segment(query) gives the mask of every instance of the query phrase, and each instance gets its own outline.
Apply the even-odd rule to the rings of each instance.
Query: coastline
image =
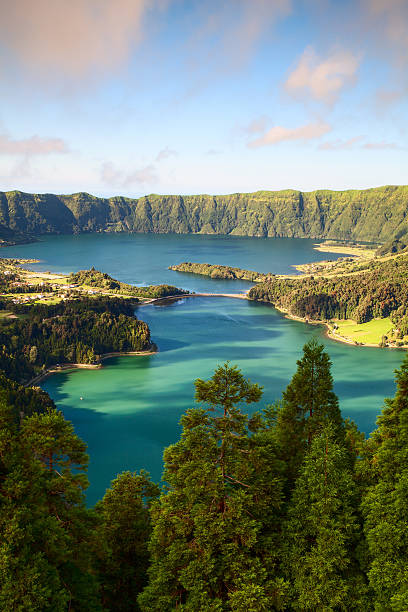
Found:
[[[65,363],[57,367],[52,367],[30,380],[25,386],[37,384],[49,376],[62,371],[68,372],[77,369],[98,369],[102,367],[102,362],[111,357],[126,355],[152,354],[157,351],[145,351],[141,352],[112,352],[101,356],[97,364],[81,364]],[[192,297],[216,297],[249,300],[249,289],[241,293],[217,293],[207,292],[178,294],[154,298],[142,298],[135,304],[136,308],[147,305],[162,304]],[[338,335],[331,324],[321,321],[317,321],[295,316],[284,309],[272,305],[287,318],[307,324],[324,325],[326,338],[352,346],[363,346],[373,348],[379,348],[379,343],[365,343],[359,342],[350,337]],[[355,245],[327,244],[323,242],[315,242],[313,249],[320,251],[353,255],[354,260],[360,259],[364,261],[373,257],[374,250],[365,245]],[[34,275],[40,278],[54,280],[62,277],[66,279],[69,275],[54,274],[47,272],[35,272]],[[304,277],[312,273],[304,268],[315,264],[300,264],[294,266]],[[20,264],[39,260],[20,259]],[[386,348],[400,348],[407,350],[408,346],[390,346]],[[333,262],[329,261],[319,263],[332,266]],[[288,275],[277,275],[284,277],[296,278],[296,276]]]
[[[103,368],[103,364],[101,362],[112,357],[131,356],[144,356],[156,354],[159,350],[157,348],[153,349],[156,345],[152,344],[151,348],[145,351],[112,352],[101,355],[98,362],[89,364],[79,363],[66,363],[56,366],[52,366],[23,385],[25,387],[37,386],[37,384],[51,376],[63,372],[68,373],[80,369],[88,369],[95,370]]]
[[[290,314],[287,310],[269,302],[262,302],[272,306],[279,312],[283,314],[285,318],[303,323],[303,324],[318,325],[325,327],[325,336],[331,340],[352,346],[358,346],[372,348],[382,348],[378,343],[361,343],[341,335],[335,334],[331,326],[324,321],[322,321],[307,319]],[[239,294],[196,293],[172,296],[168,296],[161,298],[155,298],[138,305],[151,305],[166,300],[175,300],[188,297],[217,297],[236,298],[251,301],[258,301],[256,300],[251,300],[248,296],[249,289],[245,293]],[[407,350],[408,346],[387,346],[383,348]]]
[[[287,310],[274,305],[273,306],[274,308],[284,315],[285,318],[306,324],[323,326],[325,329],[325,335],[328,339],[332,340],[353,346],[356,346],[372,348],[384,348],[393,349],[408,350],[408,346],[392,346],[380,347],[379,343],[360,343],[346,337],[334,333],[330,325],[324,321],[306,319],[295,315],[290,314]]]

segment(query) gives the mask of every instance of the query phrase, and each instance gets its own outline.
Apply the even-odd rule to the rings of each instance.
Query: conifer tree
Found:
[[[98,574],[104,608],[112,612],[133,612],[138,610],[137,597],[147,581],[147,570],[149,562],[149,555],[147,545],[151,533],[149,511],[150,501],[159,495],[158,486],[151,482],[148,473],[141,470],[140,474],[125,472],[116,477],[102,499],[95,507],[100,522],[95,532],[95,550],[98,561]]]
[[[306,451],[310,446],[314,436],[321,428],[324,423],[331,422],[337,436],[340,440],[344,435],[342,420],[337,397],[333,390],[333,379],[330,371],[331,361],[322,344],[313,339],[304,345],[302,358],[297,361],[297,370],[283,394],[283,400],[277,407],[274,430],[277,444],[280,449],[280,455],[286,466],[288,491],[293,487]]]
[[[254,487],[256,461],[262,461],[262,453],[255,454],[248,431],[248,417],[240,413],[239,404],[257,402],[261,396],[261,388],[245,379],[237,368],[226,364],[217,368],[211,380],[196,380],[196,400],[208,403],[208,407],[191,409],[182,417],[183,430],[180,441],[166,449],[164,479],[170,487],[152,507],[153,532],[150,546],[152,555],[149,584],[138,599],[142,611],[164,612],[175,609],[203,612],[227,610],[242,611],[267,611],[280,608],[285,589],[283,581],[268,571],[267,551],[260,551],[262,524],[260,515],[267,505],[279,507],[281,498],[280,485],[275,482],[268,498],[265,494],[265,483],[258,482],[259,488]],[[256,418],[249,424],[257,429]]]
[[[283,532],[283,562],[287,578],[291,581],[292,608],[296,610],[370,610],[366,580],[359,566],[357,556],[361,538],[361,527],[358,514],[359,497],[350,466],[348,449],[339,441],[334,427],[327,423],[313,438],[302,465],[288,509],[288,515]]]
[[[375,595],[375,610],[382,611],[388,610],[403,611],[408,609],[408,450],[408,358],[405,359],[401,367],[396,373],[397,390],[394,398],[385,400],[385,407],[377,422],[379,426],[368,442],[371,453],[369,464],[372,481],[364,496],[362,505],[365,522],[365,530],[369,551],[369,581]]]
[[[1,458],[0,515],[0,609],[5,612],[29,610],[35,612],[61,612],[68,609],[95,612],[101,610],[98,600],[96,580],[93,575],[90,554],[90,534],[93,524],[84,504],[83,490],[86,485],[86,477],[78,472],[86,469],[87,457],[84,444],[75,435],[71,424],[66,422],[60,412],[50,409],[43,414],[34,414],[22,419],[21,425],[17,423],[13,409],[3,403],[0,407],[0,454]]]

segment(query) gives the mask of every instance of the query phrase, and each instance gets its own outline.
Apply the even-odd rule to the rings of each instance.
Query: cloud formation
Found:
[[[0,21],[0,38],[9,60],[15,61],[22,67],[31,71],[33,75],[46,73],[51,70],[52,75],[58,74],[67,79],[81,80],[95,73],[108,72],[118,68],[127,60],[134,46],[141,39],[143,18],[147,9],[158,3],[157,0],[18,0],[3,4],[3,17]]]
[[[314,122],[293,128],[289,128],[282,126],[275,126],[270,129],[264,134],[258,138],[248,143],[248,148],[256,148],[276,144],[287,141],[304,141],[304,142],[316,139],[331,131],[331,126],[324,122]]]
[[[327,150],[331,151],[336,150],[347,150],[359,148],[370,150],[399,149],[402,148],[395,143],[383,141],[373,142],[367,141],[365,136],[361,135],[344,140],[339,139],[322,143],[317,147],[322,150]]]
[[[354,82],[359,63],[358,58],[349,51],[339,50],[333,52],[325,58],[320,58],[312,47],[307,47],[303,53],[296,67],[290,74],[284,86],[286,91],[295,97],[306,95],[317,101],[331,105],[337,100],[342,90]]]
[[[57,153],[58,154],[69,152],[69,148],[64,140],[60,138],[43,138],[37,135],[34,135],[29,138],[21,139],[11,139],[5,132],[0,135],[0,155],[20,155],[28,157],[53,154]]]
[[[183,98],[193,96],[213,82],[217,76],[236,72],[243,68],[248,61],[253,55],[259,42],[267,33],[269,34],[276,23],[290,14],[292,9],[293,0],[224,0],[191,1],[185,5],[190,9],[186,26],[191,33],[186,43],[185,54],[190,74],[190,85]]]
[[[158,154],[155,159],[156,162],[159,163],[164,160],[167,159],[172,156],[176,156],[178,155],[177,151],[173,150],[168,147],[163,148]]]
[[[149,164],[141,168],[128,172],[120,170],[111,162],[103,162],[101,169],[101,180],[107,185],[114,187],[119,187],[124,188],[131,187],[135,185],[141,185],[154,183],[158,181],[158,178],[154,164]]]
[[[177,156],[178,152],[166,146],[155,156],[154,161],[139,168],[129,171],[120,169],[110,161],[105,161],[101,167],[101,180],[106,184],[112,187],[116,187],[127,188],[135,185],[156,184],[160,182],[157,167],[160,163],[173,156]]]
[[[397,55],[396,59],[398,63],[406,64],[408,60],[408,4],[406,0],[362,0],[363,7],[368,15],[376,25],[380,27],[382,31],[388,39],[388,41],[393,48]],[[382,40],[378,41],[381,45]]]

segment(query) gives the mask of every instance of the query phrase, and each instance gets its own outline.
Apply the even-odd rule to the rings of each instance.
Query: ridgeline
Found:
[[[199,195],[185,196],[152,194],[136,199],[117,196],[107,199],[96,197],[86,193],[67,195],[39,194],[29,194],[18,191],[0,192],[0,241],[8,244],[48,233],[115,232],[224,234],[267,237],[330,238],[334,239],[383,242],[408,236],[408,186],[385,186],[364,190],[332,191],[326,190],[303,192],[295,190],[271,191],[225,195]]]

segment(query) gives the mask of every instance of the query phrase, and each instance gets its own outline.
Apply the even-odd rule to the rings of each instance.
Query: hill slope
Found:
[[[33,236],[48,233],[70,233],[104,231],[117,231],[167,233],[197,233],[245,235],[249,236],[327,238],[385,242],[392,239],[408,235],[408,186],[387,186],[365,190],[300,192],[292,190],[274,192],[262,191],[248,194],[175,196],[151,195],[133,199],[123,197],[99,198],[86,193],[79,193],[71,195],[28,194],[18,191],[0,192],[0,224],[15,232]]]

